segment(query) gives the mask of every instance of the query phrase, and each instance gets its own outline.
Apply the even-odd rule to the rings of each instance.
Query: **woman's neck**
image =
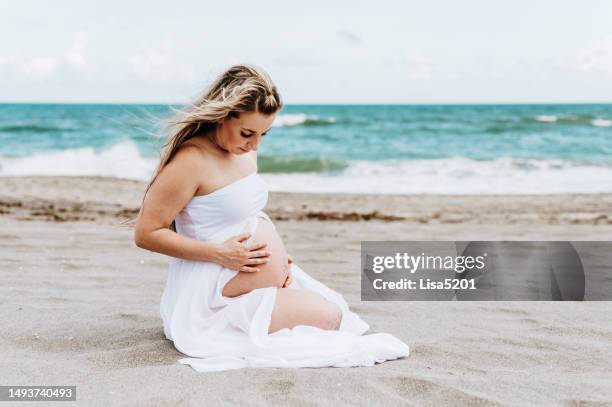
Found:
[[[228,158],[234,155],[224,148],[222,144],[218,140],[218,135],[217,128],[203,135],[196,137],[197,141],[196,142],[208,151],[222,158]]]

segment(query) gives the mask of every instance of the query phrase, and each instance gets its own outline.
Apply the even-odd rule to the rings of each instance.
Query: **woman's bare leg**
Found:
[[[332,302],[327,300],[320,295],[313,292],[299,289],[285,288],[279,288],[277,292],[276,299],[269,328],[269,334],[284,328],[292,328],[298,325],[306,325],[318,327],[327,330],[338,330],[342,319],[342,312],[339,306]]]

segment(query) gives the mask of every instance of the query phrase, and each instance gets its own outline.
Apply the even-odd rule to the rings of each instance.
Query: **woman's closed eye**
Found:
[[[246,137],[244,138],[248,138],[252,136],[253,136],[254,133],[249,133],[241,132],[241,136]],[[267,133],[262,133],[262,137],[266,135],[268,133],[266,132]]]

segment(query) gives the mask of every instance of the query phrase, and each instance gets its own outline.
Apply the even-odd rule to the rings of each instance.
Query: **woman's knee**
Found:
[[[315,311],[313,317],[312,325],[325,330],[338,330],[340,326],[342,318],[342,312],[340,308],[334,303],[325,300],[326,304]]]
[[[327,308],[322,314],[321,317],[321,328],[327,330],[338,330],[341,324],[342,318],[342,311],[338,305],[334,303],[330,302]]]

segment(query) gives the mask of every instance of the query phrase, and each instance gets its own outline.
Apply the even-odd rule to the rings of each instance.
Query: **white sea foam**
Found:
[[[301,113],[297,113],[295,114],[282,114],[277,116],[273,124],[273,127],[288,127],[302,125],[308,121],[326,123],[335,123],[336,119],[332,117],[328,119],[321,119],[315,115],[308,115]]]
[[[157,161],[153,159],[143,158],[134,142],[126,139],[106,150],[96,151],[92,148],[86,148],[46,152],[18,158],[0,156],[0,175],[92,175],[144,180],[150,177]]]
[[[300,174],[262,174],[273,190],[300,192],[334,192],[388,194],[536,194],[561,193],[589,193],[612,192],[612,168],[601,166],[579,166],[562,160],[519,160],[504,158],[492,161],[477,161],[464,158],[392,162],[363,162],[353,163],[344,173],[333,175],[312,173]]]
[[[595,119],[591,121],[591,123],[592,125],[598,127],[612,127],[612,120],[604,119]]]
[[[282,115],[278,115],[274,121],[273,127],[285,127],[298,125],[302,124],[306,121],[307,117],[305,114],[286,114]]]
[[[556,122],[558,119],[558,117],[554,115],[539,115],[534,117],[536,121],[545,122]]]
[[[585,193],[612,192],[612,167],[587,165],[581,165],[561,160],[522,160],[505,158],[489,161],[479,161],[458,157],[449,159],[402,161],[365,161],[351,162],[347,169],[338,173],[296,173],[262,174],[272,190],[279,191],[306,192],[392,194],[512,194]],[[89,175],[108,176],[148,181],[157,163],[157,158],[142,157],[133,141],[124,141],[106,150],[96,151],[90,148],[42,153],[20,158],[0,157],[0,175]]]

